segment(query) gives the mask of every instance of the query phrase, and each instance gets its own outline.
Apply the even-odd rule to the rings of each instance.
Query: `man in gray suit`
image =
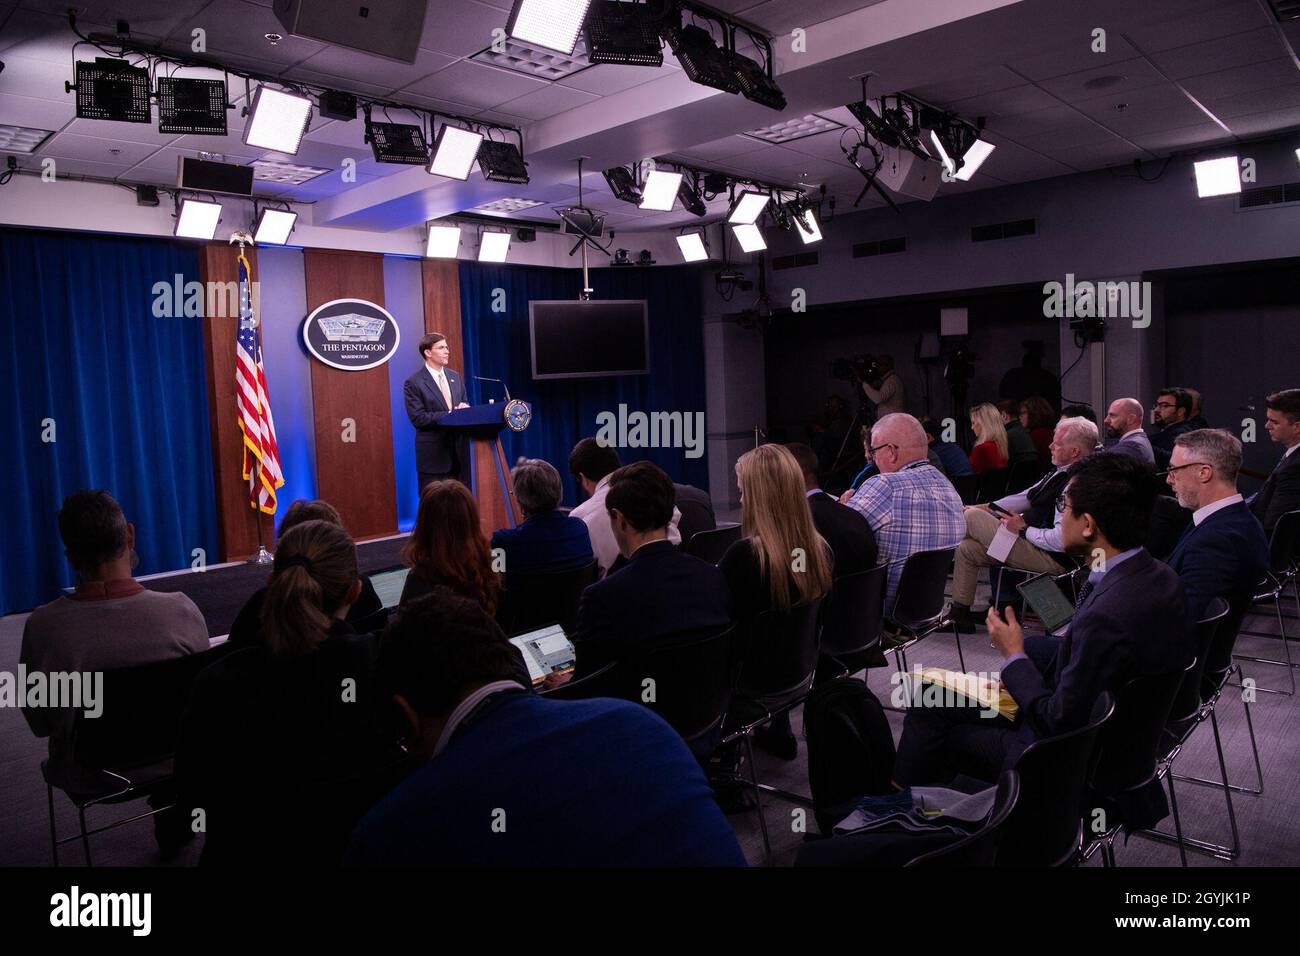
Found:
[[[1121,398],[1112,402],[1105,417],[1106,435],[1107,439],[1117,439],[1116,443],[1103,450],[1125,455],[1145,462],[1153,467],[1155,463],[1154,453],[1150,441],[1143,428],[1144,418],[1144,408],[1135,398]]]

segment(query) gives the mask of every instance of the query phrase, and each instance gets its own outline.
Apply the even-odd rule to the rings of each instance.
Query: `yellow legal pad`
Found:
[[[937,668],[928,668],[921,671],[920,682],[941,687],[950,692],[978,702],[981,707],[992,710],[1009,720],[1013,720],[1018,712],[1018,704],[1000,683],[984,679],[972,674]],[[924,689],[917,692],[920,699],[915,703],[924,706]]]

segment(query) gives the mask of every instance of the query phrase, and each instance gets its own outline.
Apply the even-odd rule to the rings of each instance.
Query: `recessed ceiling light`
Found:
[[[536,207],[545,204],[541,201],[519,198],[503,198],[472,207],[468,212],[502,216]]]
[[[581,38],[571,53],[567,54],[529,44],[507,36],[499,51],[489,47],[471,56],[471,60],[547,80],[559,80],[592,66],[587,54],[585,38]]]
[[[741,135],[773,143],[786,143],[822,133],[845,128],[843,125],[827,119],[817,114],[810,114],[799,118],[782,121],[760,129],[747,131]]]
[[[291,185],[300,185],[331,171],[330,169],[265,160],[256,160],[252,162],[254,180]]]
[[[6,125],[0,125],[0,152],[27,153],[33,153],[52,135],[54,131],[40,129]]]
[[[280,34],[276,33],[268,33],[264,34],[264,38],[274,44],[278,43],[284,37]]]

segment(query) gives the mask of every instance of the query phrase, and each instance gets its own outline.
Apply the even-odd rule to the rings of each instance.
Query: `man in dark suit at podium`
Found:
[[[445,336],[437,332],[424,334],[418,345],[424,366],[407,379],[404,385],[405,408],[409,419],[416,430],[416,462],[421,492],[431,481],[453,478],[469,484],[469,459],[466,444],[456,429],[441,426],[441,419],[454,409],[469,407],[465,401],[466,393],[460,374],[447,368],[450,358],[450,350]]]

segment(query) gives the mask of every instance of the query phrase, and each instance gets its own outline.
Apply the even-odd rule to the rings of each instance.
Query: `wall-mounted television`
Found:
[[[562,301],[536,300],[529,303],[532,374],[533,379],[552,379],[649,374],[648,312],[646,300],[566,300]]]

